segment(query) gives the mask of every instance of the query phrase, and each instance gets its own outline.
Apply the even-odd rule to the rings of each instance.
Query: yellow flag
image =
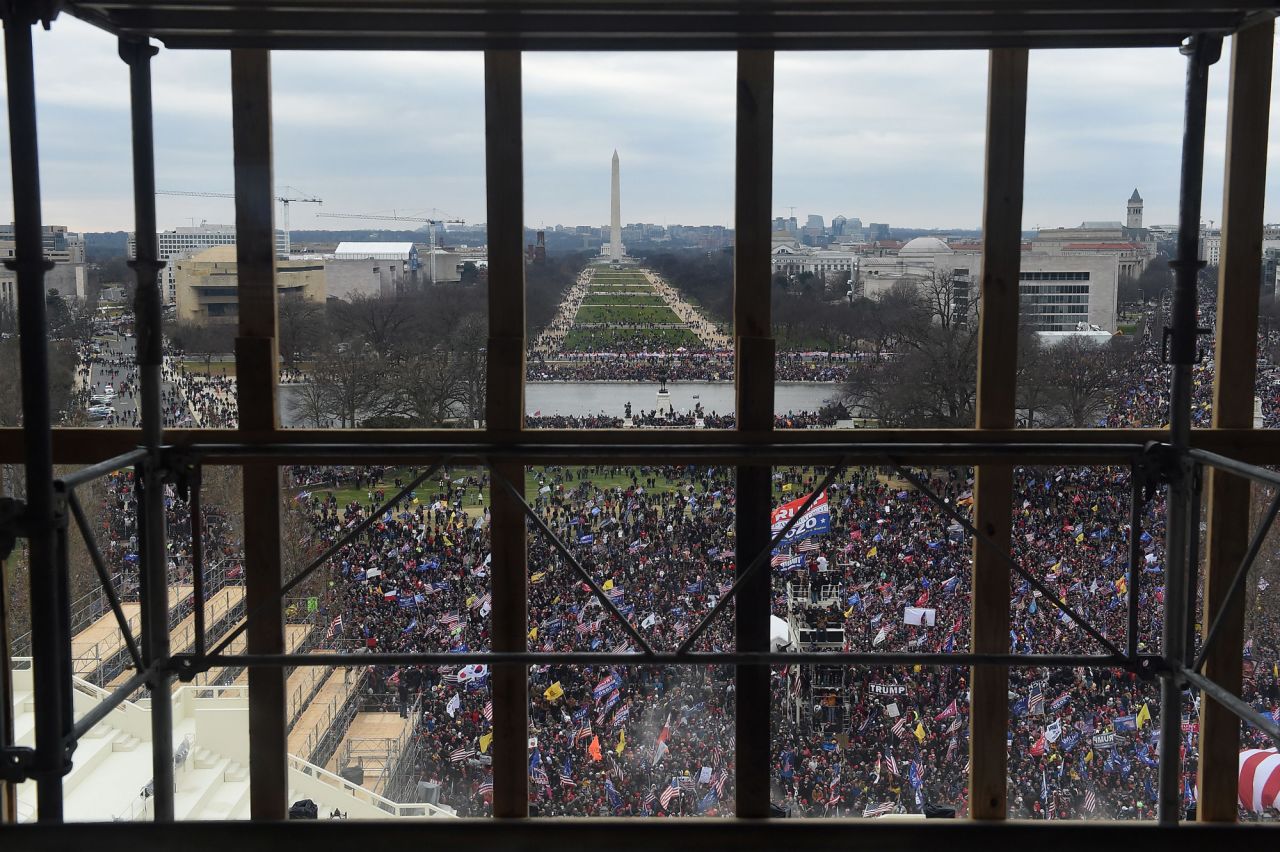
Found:
[[[782,492],[790,492],[792,489],[792,483],[785,483],[782,487]]]
[[[850,618],[853,612],[853,607],[851,607],[844,611],[842,615],[846,618]]]
[[[491,743],[493,738],[493,733],[491,732],[480,736],[479,741],[479,749],[482,754],[487,752],[487,750]]]
[[[1092,749],[1090,749],[1084,759],[1085,763],[1091,763],[1094,758],[1094,753]]]
[[[614,750],[616,755],[621,756],[625,748],[626,743],[625,736],[625,730],[621,730],[618,742]]]
[[[538,572],[531,575],[530,580],[531,584],[536,584],[542,582],[545,578],[547,572]]]
[[[606,580],[602,586],[602,589],[606,591],[610,590],[614,588],[614,584],[611,578],[610,580]]]
[[[1148,705],[1145,702],[1136,716],[1136,723],[1139,728],[1142,728],[1146,722],[1150,721],[1151,715]]]
[[[1051,565],[1050,571],[1054,573],[1058,573],[1061,567],[1061,560],[1058,560],[1052,567]]]
[[[548,701],[554,701],[563,696],[564,691],[559,681],[556,681],[547,688],[544,692],[544,698]]]
[[[529,632],[527,637],[531,640],[537,640],[538,629],[535,625]]]
[[[915,737],[922,743],[926,737],[926,732],[921,721],[917,726],[914,732]]]
[[[1077,534],[1075,540],[1078,544],[1084,541],[1085,536],[1083,532]]]
[[[878,546],[873,546],[866,554],[867,558],[873,557],[877,554],[878,550]]]

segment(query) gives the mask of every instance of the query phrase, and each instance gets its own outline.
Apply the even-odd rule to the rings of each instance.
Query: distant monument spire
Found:
[[[621,262],[624,253],[621,238],[620,195],[620,169],[618,153],[615,148],[612,159],[611,198],[611,226],[609,258],[611,262]]]

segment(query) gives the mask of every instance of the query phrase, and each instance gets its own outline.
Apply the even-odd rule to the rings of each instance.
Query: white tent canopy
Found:
[[[771,615],[770,618],[770,645],[771,651],[785,650],[790,646],[791,642],[790,632],[788,624],[784,619]]]

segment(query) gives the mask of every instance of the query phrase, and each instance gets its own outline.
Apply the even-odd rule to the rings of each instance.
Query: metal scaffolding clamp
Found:
[[[13,746],[0,749],[0,781],[11,783],[22,783],[32,777],[36,762],[34,749],[26,746]]]

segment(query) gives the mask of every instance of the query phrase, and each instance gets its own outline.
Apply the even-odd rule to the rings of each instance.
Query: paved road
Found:
[[[90,389],[92,393],[101,393],[109,383],[117,393],[110,403],[117,417],[114,421],[94,421],[97,425],[120,427],[137,425],[138,409],[140,397],[135,359],[135,340],[131,337],[100,337],[95,339],[101,346],[101,352],[90,360]],[[171,382],[162,382],[162,392],[166,397],[176,392],[176,388]]]

